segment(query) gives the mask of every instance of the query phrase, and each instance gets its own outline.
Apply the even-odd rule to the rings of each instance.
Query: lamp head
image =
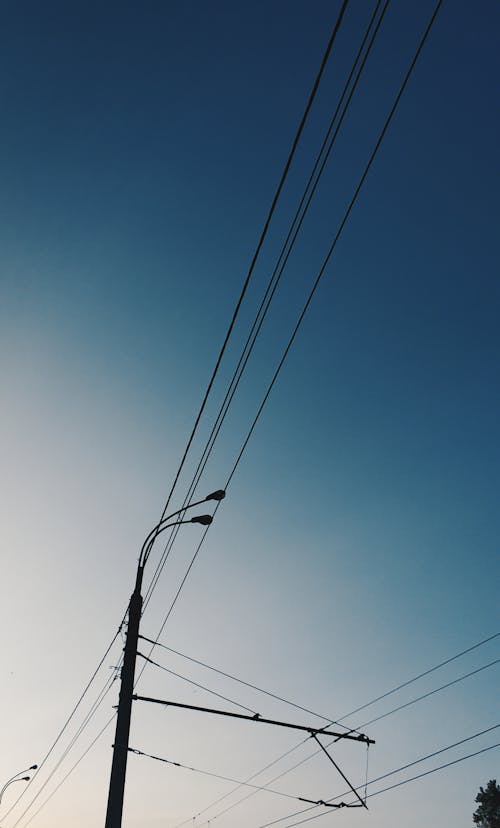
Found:
[[[221,489],[220,489],[213,492],[206,496],[205,500],[207,501],[211,500],[220,501],[224,499],[226,495],[225,491]]]
[[[21,777],[21,780],[19,781],[30,781],[30,777],[28,776],[24,777]]]
[[[198,516],[192,517],[190,522],[194,523],[198,523],[207,526],[211,524],[213,519],[212,516],[208,515],[202,515]]]
[[[31,766],[30,766],[29,770],[35,770],[39,767],[37,766],[39,765],[35,764]]]

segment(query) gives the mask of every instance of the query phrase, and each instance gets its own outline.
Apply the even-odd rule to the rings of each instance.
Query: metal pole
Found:
[[[128,616],[128,624],[123,664],[121,674],[121,682],[110,780],[105,828],[121,828],[129,741],[133,688],[134,684],[139,628],[143,601],[141,592],[143,573],[143,566],[139,564],[134,592],[131,597]]]

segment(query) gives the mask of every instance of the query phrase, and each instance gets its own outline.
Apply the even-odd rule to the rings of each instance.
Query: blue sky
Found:
[[[1,25],[0,352],[3,379],[1,537],[7,576],[3,581],[2,778],[44,756],[117,628],[130,593],[140,544],[161,513],[340,4],[273,1],[265,3],[7,3]],[[292,350],[162,639],[171,646],[334,718],[498,630],[498,366],[497,163],[498,116],[495,110],[497,3],[486,0],[478,6],[446,1]],[[223,485],[433,9],[425,3],[392,3],[231,412],[200,484],[200,494]],[[373,5],[351,0],[206,412],[172,505],[180,505]],[[495,723],[498,667],[494,667],[373,726],[372,775],[380,774]],[[255,733],[137,706],[133,723],[134,747],[242,779],[294,744],[288,735]],[[349,810],[320,820],[413,828],[427,820],[469,826],[475,793],[494,774],[498,755],[494,751],[374,799],[369,814]],[[223,784],[130,757],[124,825],[173,828],[228,790]],[[109,730],[32,823],[41,828],[103,824],[112,737]],[[145,634],[155,636],[199,538],[197,527],[185,527],[142,622]],[[362,716],[362,722],[499,657],[492,642]],[[211,823],[253,828],[287,813],[289,804],[262,794]],[[270,715],[301,720],[304,715],[191,667],[191,678]],[[329,769],[315,759],[283,779],[290,792],[325,796],[341,792]],[[20,824],[21,828],[102,727],[116,700],[116,683],[87,730]],[[150,668],[140,682],[145,693],[205,704],[211,697]],[[11,828],[61,755],[63,742],[13,813],[0,812],[3,828]],[[364,759],[348,746],[335,755],[356,780],[362,776]],[[186,662],[158,650],[155,658],[172,669],[187,672]],[[466,753],[493,744],[499,731],[463,747]],[[119,659],[119,642],[98,678],[104,682]]]

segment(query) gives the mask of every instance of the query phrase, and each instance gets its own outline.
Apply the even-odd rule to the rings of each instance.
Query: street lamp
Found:
[[[7,787],[15,782],[26,781],[27,783],[30,779],[30,776],[21,776],[21,774],[28,772],[26,771],[36,770],[38,766],[35,764],[26,769],[17,773],[7,781],[3,787],[0,791],[0,803],[1,803],[3,795]]]
[[[170,522],[173,517],[184,513],[188,509],[210,500],[221,501],[225,496],[224,490],[216,490],[202,500],[190,504],[163,518],[147,536],[142,546],[138,562],[134,592],[131,597],[128,610],[128,623],[122,670],[112,764],[109,787],[105,828],[121,828],[126,771],[128,755],[130,725],[140,621],[143,601],[141,592],[144,570],[152,548],[159,534],[169,528],[187,523],[198,523],[205,526],[211,525],[212,515],[201,515],[185,520]]]

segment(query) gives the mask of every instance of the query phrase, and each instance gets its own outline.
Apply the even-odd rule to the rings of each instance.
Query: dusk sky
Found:
[[[368,782],[474,735],[462,744],[367,786],[369,794],[484,749],[477,755],[366,800],[369,810],[314,808],[295,798],[353,800],[340,776],[313,742],[279,728],[134,702],[130,743],[133,749],[213,774],[274,790],[262,791],[134,754],[129,755],[123,825],[127,828],[257,828],[298,825],[380,828],[470,827],[478,788],[499,775],[500,740],[499,687],[500,285],[498,275],[498,91],[500,5],[494,0],[444,0],[388,129],[274,387],[166,624],[165,619],[204,533],[200,525],[182,527],[143,613],[141,634],[185,655],[157,646],[150,658],[193,683],[148,664],[136,687],[141,695],[269,717],[314,727],[339,719],[377,741],[369,750]],[[0,11],[0,279],[2,636],[0,788],[16,771],[44,762],[32,781],[9,785],[0,804],[0,828],[83,828],[104,826],[124,630],[119,634],[72,719],[64,726],[120,625],[129,601],[142,540],[160,519],[341,6],[339,0],[72,2],[6,1]],[[168,509],[180,509],[373,11],[381,26],[231,407],[197,488],[195,500],[225,484],[435,8],[432,0],[350,0],[198,429]],[[331,753],[350,781],[364,793],[367,748],[340,740]],[[185,654],[307,709],[299,709],[187,660]],[[471,651],[351,716],[352,711],[477,644]],[[146,571],[146,592],[166,546],[158,539]]]

